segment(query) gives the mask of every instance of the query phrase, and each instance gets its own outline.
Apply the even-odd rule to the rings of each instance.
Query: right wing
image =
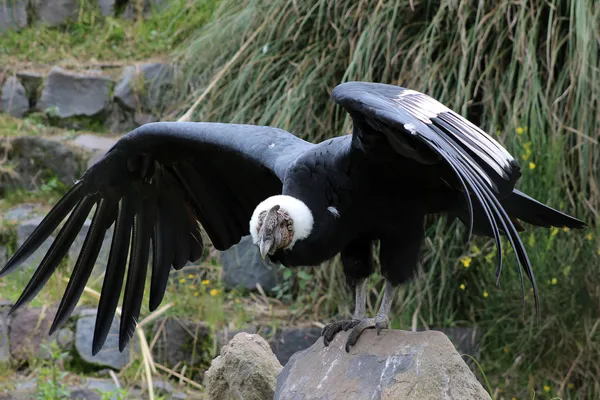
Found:
[[[114,316],[125,276],[126,265],[129,255],[129,263],[122,309],[119,344],[121,352],[132,335],[140,312],[150,251],[152,255],[150,295],[150,310],[155,310],[163,299],[171,266],[178,270],[188,261],[196,261],[201,257],[203,249],[199,221],[217,249],[224,250],[239,242],[240,238],[249,233],[249,221],[256,205],[268,197],[281,193],[283,180],[288,164],[312,145],[283,130],[261,126],[208,123],[172,123],[147,124],[122,137],[106,155],[86,171],[84,175],[57,203],[0,272],[0,277],[14,270],[34,252],[66,218],[66,220],[11,312],[30,301],[47,282],[67,252],[94,206],[95,210],[91,224],[50,331],[54,332],[64,324],[74,309],[90,276],[108,228],[114,223],[115,227],[100,299],[93,342],[93,354],[97,353],[104,343]]]

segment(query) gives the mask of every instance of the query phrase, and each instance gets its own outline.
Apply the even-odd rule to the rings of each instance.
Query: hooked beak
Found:
[[[272,240],[268,239],[266,240],[261,240],[259,243],[259,248],[262,259],[264,260],[267,254],[272,250],[274,243]]]

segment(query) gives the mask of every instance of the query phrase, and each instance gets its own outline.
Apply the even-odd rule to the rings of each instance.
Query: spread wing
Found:
[[[502,256],[500,232],[504,232],[515,251],[519,265],[524,269],[534,288],[537,307],[538,302],[536,284],[528,257],[514,225],[499,201],[512,193],[515,183],[521,174],[520,169],[513,157],[491,137],[467,120],[430,97],[415,91],[392,85],[358,82],[349,82],[337,86],[332,93],[333,100],[344,107],[352,117],[354,122],[353,145],[363,151],[377,151],[377,146],[382,141],[372,141],[373,137],[386,137],[385,146],[391,146],[399,156],[410,158],[424,164],[445,163],[454,174],[466,199],[470,215],[469,236],[473,228],[473,201],[477,202],[483,210],[496,242],[499,263],[496,274],[499,279],[502,266]]]
[[[121,138],[105,156],[86,171],[84,175],[52,209],[0,272],[0,276],[10,273],[24,261],[65,221],[50,248],[11,311],[27,303],[41,290],[66,254],[91,211],[95,207],[91,224],[51,328],[51,334],[64,324],[74,309],[90,276],[108,228],[115,225],[98,311],[93,342],[93,354],[97,353],[103,345],[115,313],[124,280],[126,280],[122,311],[119,342],[122,351],[132,335],[140,312],[150,252],[152,256],[150,293],[150,310],[156,309],[164,296],[170,268],[180,269],[188,261],[197,261],[202,254],[203,244],[200,232],[200,221],[216,249],[225,250],[249,233],[249,221],[256,205],[269,196],[281,193],[285,170],[290,161],[311,145],[283,130],[257,126],[209,123],[175,123],[146,124]],[[125,272],[128,259],[127,278]]]

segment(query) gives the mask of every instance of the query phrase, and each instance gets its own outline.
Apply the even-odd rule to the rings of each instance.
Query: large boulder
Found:
[[[276,379],[282,368],[272,352],[267,342],[259,335],[244,333],[238,333],[227,345],[222,348],[220,355],[212,361],[211,366],[205,375],[206,388],[209,400],[229,400],[233,399],[256,400],[272,399],[275,392]]]
[[[29,100],[25,88],[16,76],[10,76],[6,81],[2,87],[1,102],[1,106],[0,110],[18,118],[23,117],[29,110]]]
[[[73,335],[68,333],[69,327],[54,333],[51,337],[48,335],[51,324],[57,309],[53,307],[29,308],[25,307],[16,311],[11,320],[10,327],[10,350],[13,361],[28,361],[34,358],[50,359],[51,354],[47,346],[54,342],[60,347],[67,350],[73,343],[68,339]]]
[[[80,0],[31,0],[31,6],[37,18],[44,24],[50,26],[55,26],[62,25],[76,18],[79,8]]]
[[[133,66],[129,66],[124,69],[121,77],[114,90],[114,100],[125,110],[136,114],[136,119],[141,122],[142,117],[147,120],[153,115],[155,116],[160,115],[166,105],[165,101],[165,97],[173,88],[173,84],[175,77],[175,67],[169,64],[161,63],[144,63]]]
[[[190,368],[199,366],[206,363],[210,360],[209,351],[212,346],[211,331],[209,326],[201,322],[193,321],[187,319],[170,317],[163,323],[155,324],[156,329],[153,335],[159,334],[153,349],[153,356],[156,361],[167,366],[172,367],[184,364]]]
[[[73,117],[96,117],[106,115],[110,108],[110,93],[112,85],[111,79],[95,72],[79,73],[65,70],[55,65],[50,72],[45,83],[38,106],[39,110],[46,111],[52,110],[51,115],[61,119]]]
[[[278,377],[275,400],[301,399],[306,400],[342,399],[347,400],[377,399],[462,400],[490,400],[490,397],[461,358],[450,341],[443,333],[435,331],[419,332],[411,332],[395,330],[385,330],[378,336],[374,330],[366,330],[360,338],[356,346],[352,347],[349,354],[345,350],[345,343],[348,333],[339,333],[328,347],[324,346],[322,340],[317,341],[312,347],[293,356]]]
[[[0,172],[0,184],[10,187],[18,187],[30,190],[38,189],[43,185],[56,178],[65,185],[70,186],[78,179],[84,168],[83,154],[77,149],[57,140],[35,136],[19,136],[0,142],[0,153],[6,154],[8,163],[11,167],[10,170]]]
[[[236,245],[227,250],[220,253],[221,262],[223,269],[223,282],[225,286],[230,289],[238,288],[251,289],[255,289],[259,283],[265,291],[271,291],[278,283],[280,279],[279,266],[261,258],[257,246],[253,244],[251,236],[242,237],[242,240]]]
[[[82,360],[89,364],[99,367],[107,367],[119,370],[125,366],[129,361],[129,351],[119,352],[118,340],[119,334],[119,318],[114,318],[104,346],[94,357],[92,354],[92,343],[97,313],[97,309],[91,309],[87,310],[82,310],[76,326],[75,345],[75,349]]]
[[[28,21],[27,14],[27,10],[28,0],[12,0],[8,1],[3,1],[0,5],[0,33],[4,33],[10,30],[18,30],[27,26]]]

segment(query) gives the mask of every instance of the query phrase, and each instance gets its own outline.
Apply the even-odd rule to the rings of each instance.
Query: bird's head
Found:
[[[284,195],[279,195],[270,197],[258,205],[255,210],[250,221],[250,232],[252,236],[254,244],[258,246],[262,257],[265,258],[267,254],[272,255],[278,250],[282,249],[287,250],[291,249],[298,240],[302,240],[309,236],[312,229],[314,220],[310,209],[300,200],[290,196]]]

